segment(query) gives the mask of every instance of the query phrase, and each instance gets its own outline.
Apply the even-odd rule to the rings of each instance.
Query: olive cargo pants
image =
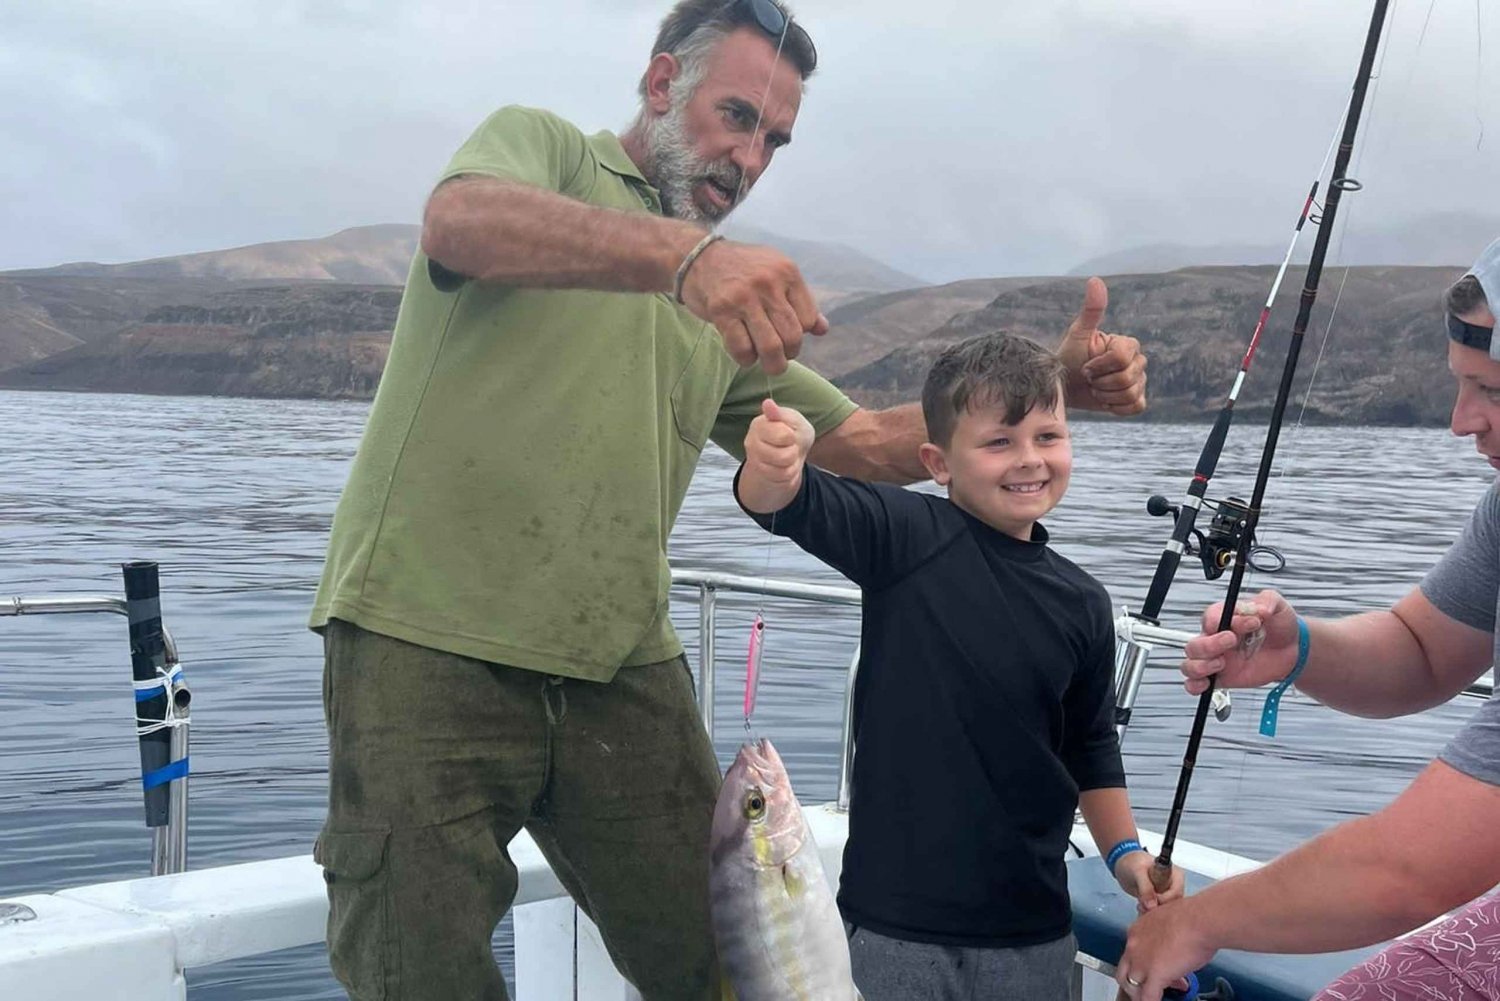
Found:
[[[518,876],[506,846],[524,825],[573,899],[598,925],[613,961],[647,1000],[721,998],[709,912],[708,839],[720,772],[699,718],[685,658],[624,669],[608,684],[553,677],[412,645],[335,619],[325,630],[324,704],[330,739],[329,817],[314,849],[329,892],[328,949],[333,970],[355,1001],[487,1001],[508,997],[490,948],[493,931],[515,897]]]

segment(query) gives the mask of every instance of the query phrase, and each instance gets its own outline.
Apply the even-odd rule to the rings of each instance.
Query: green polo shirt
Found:
[[[310,619],[314,629],[335,617],[419,645],[548,673],[606,682],[622,666],[663,661],[682,652],[668,617],[668,537],[707,438],[739,456],[744,436],[767,391],[767,377],[757,368],[741,370],[727,354],[717,333],[666,295],[520,288],[470,281],[449,292],[434,286],[420,250],[409,274],[386,367],[334,521],[325,569]],[[566,121],[543,111],[511,107],[496,112],[461,147],[443,175],[482,174],[537,185],[597,206],[660,214],[660,199],[609,131],[587,137]],[[819,376],[796,363],[769,384],[775,400],[804,412],[820,434],[840,424],[856,406]]]

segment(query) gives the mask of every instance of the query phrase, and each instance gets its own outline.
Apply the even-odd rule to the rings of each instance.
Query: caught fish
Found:
[[[843,926],[811,833],[779,755],[768,740],[743,745],[723,781],[712,823],[710,887],[713,924],[721,965],[739,1001],[857,1001]]]

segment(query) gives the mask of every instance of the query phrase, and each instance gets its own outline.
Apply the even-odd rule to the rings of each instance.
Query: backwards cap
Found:
[[[1474,276],[1478,281],[1492,313],[1500,309],[1500,238],[1485,249],[1464,277]],[[1500,360],[1500,340],[1493,337],[1493,328],[1466,323],[1449,314],[1447,324],[1450,339],[1463,345],[1486,351],[1493,360]]]

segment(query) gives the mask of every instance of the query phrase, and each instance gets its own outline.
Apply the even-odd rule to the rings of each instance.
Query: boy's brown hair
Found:
[[[1062,399],[1063,364],[1054,353],[1026,338],[1004,332],[976,336],[947,347],[938,357],[927,375],[922,394],[922,406],[929,441],[942,448],[948,448],[959,416],[979,408],[1003,406],[1005,424],[1016,425],[1033,409],[1053,410]]]

